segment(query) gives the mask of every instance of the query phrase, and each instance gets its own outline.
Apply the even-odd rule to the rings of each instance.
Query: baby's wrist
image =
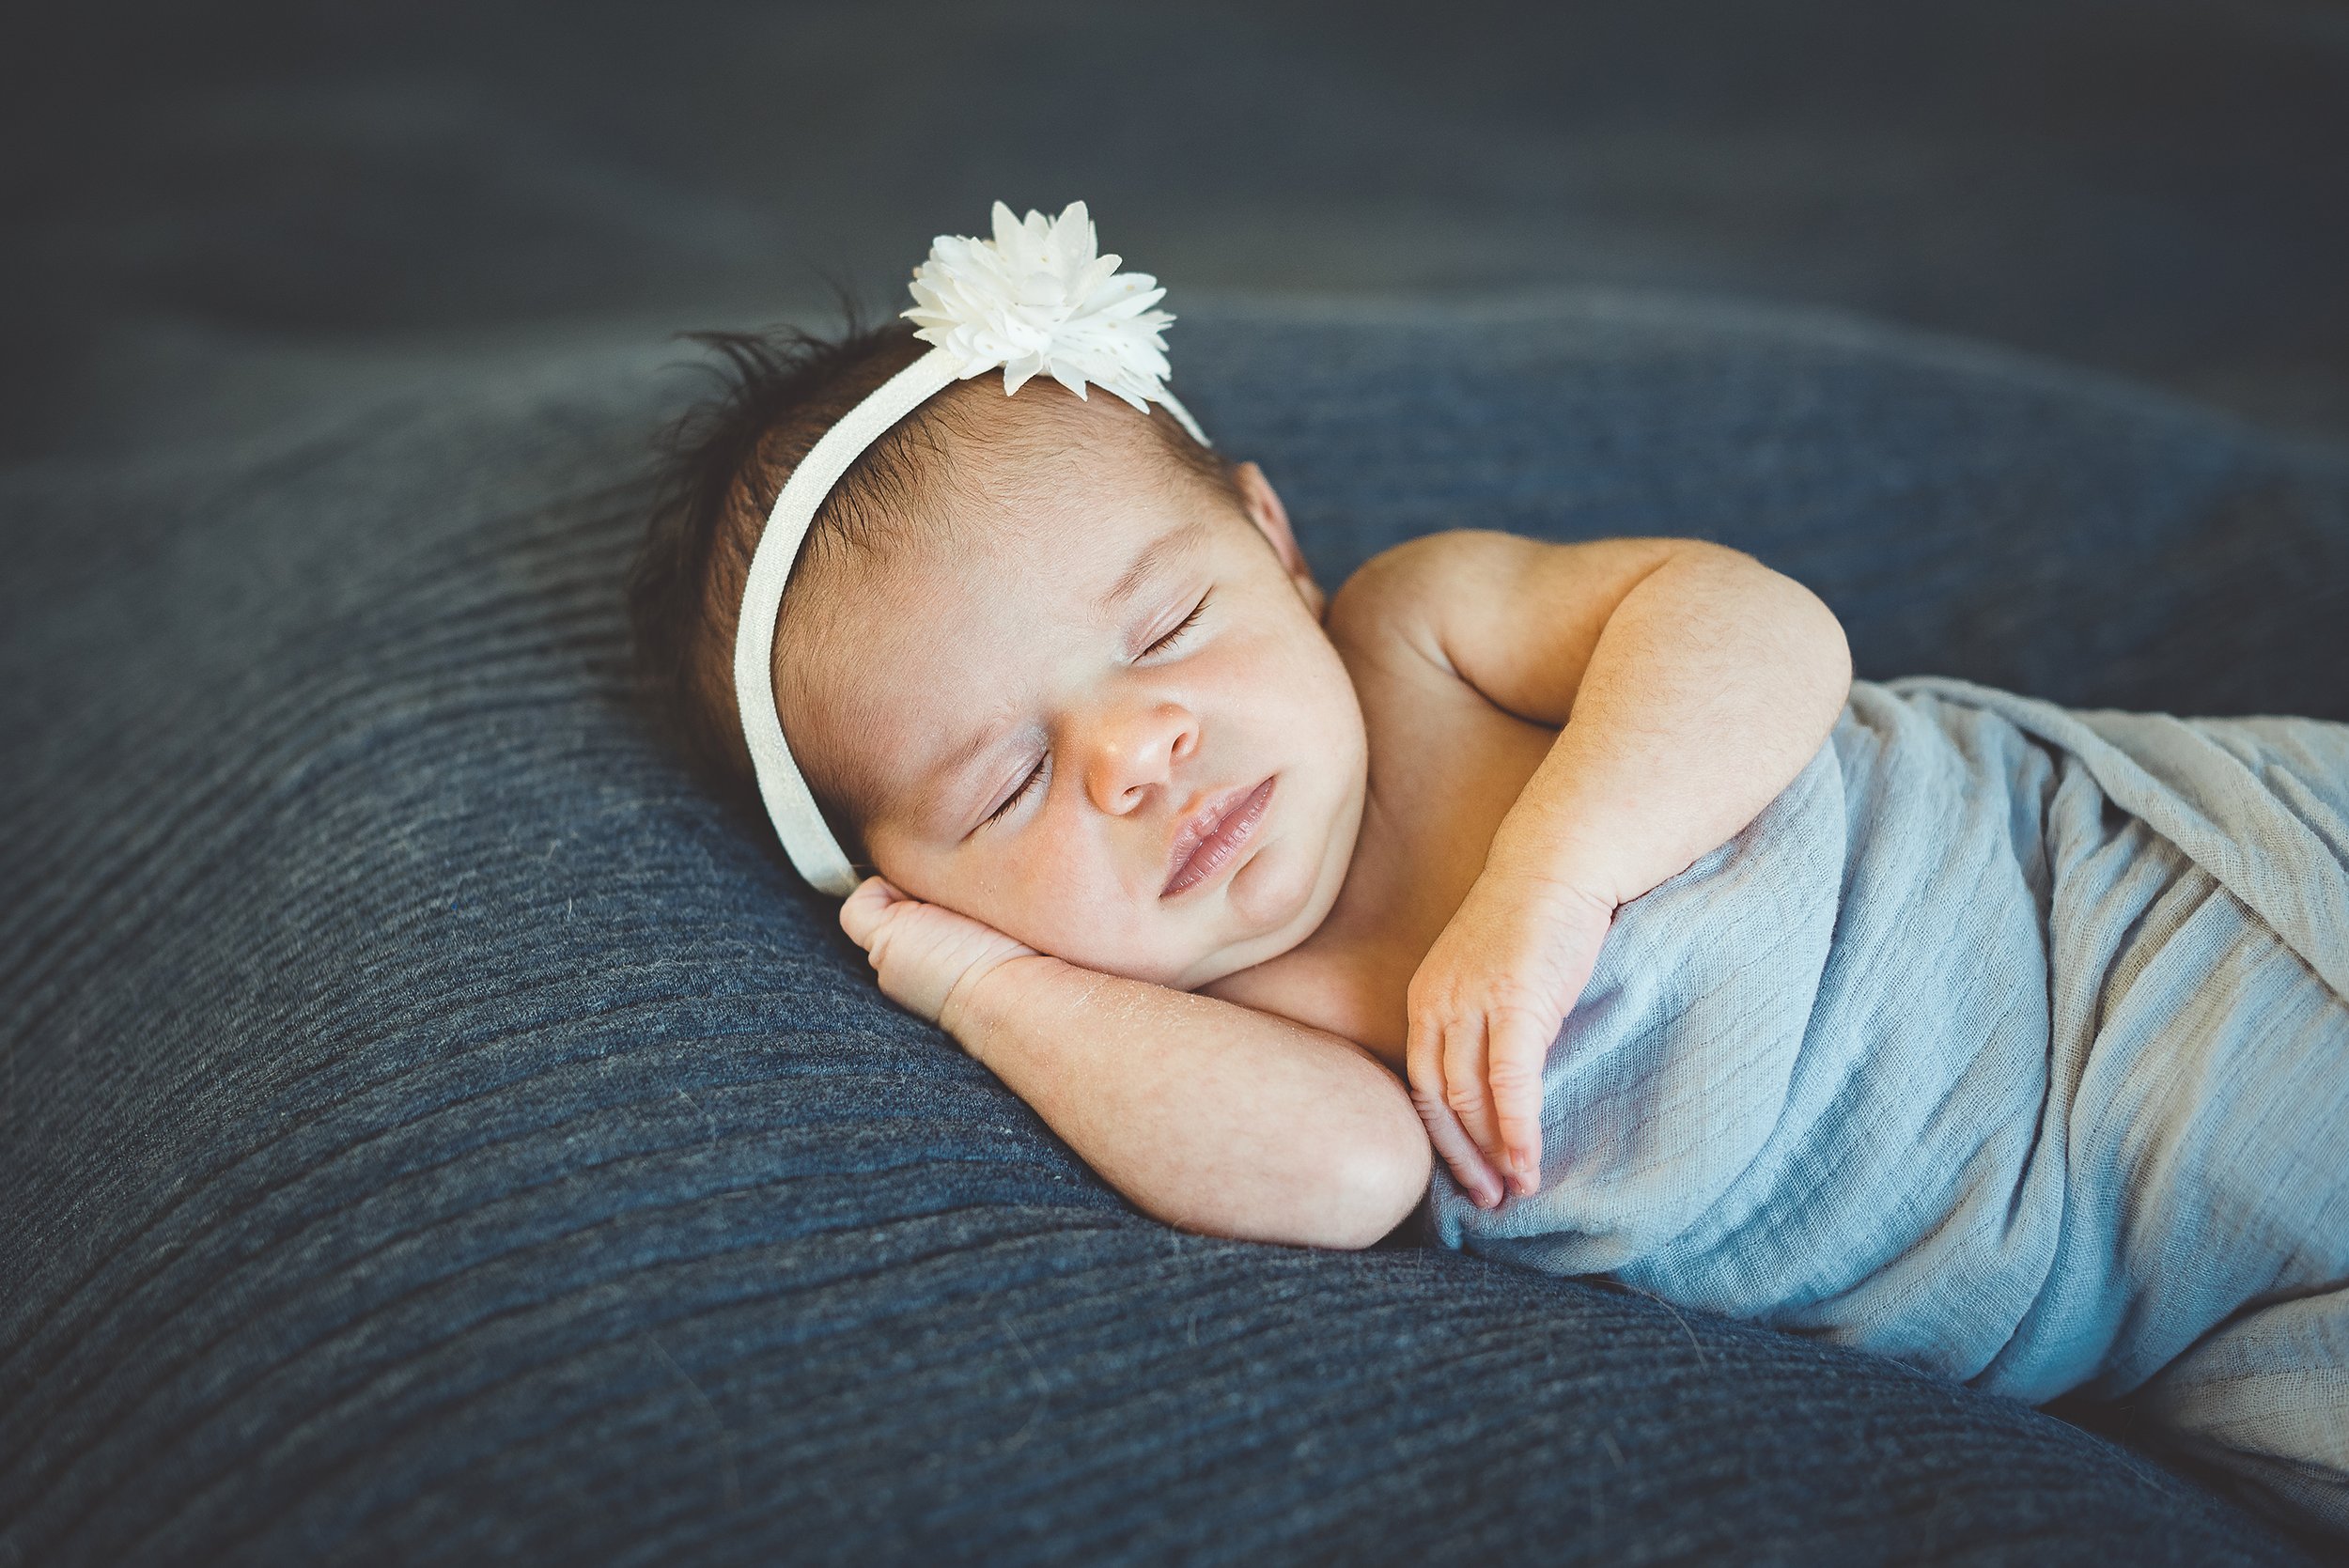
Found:
[[[1551,846],[1530,851],[1496,838],[1488,853],[1482,879],[1521,900],[1554,907],[1609,914],[1645,889],[1626,889],[1619,872],[1562,846]]]
[[[1070,967],[1062,959],[1030,950],[971,968],[950,990],[940,1009],[939,1025],[984,1065],[984,1043],[1000,1022],[1019,1011],[1021,995],[1057,971]]]

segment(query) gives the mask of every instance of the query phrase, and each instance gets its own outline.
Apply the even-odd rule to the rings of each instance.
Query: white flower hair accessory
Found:
[[[992,241],[941,235],[910,286],[917,305],[900,314],[917,324],[916,336],[954,355],[963,380],[1001,365],[1008,396],[1038,373],[1049,376],[1082,399],[1089,380],[1146,413],[1148,400],[1166,396],[1160,383],[1170,373],[1160,332],[1175,318],[1148,308],[1165,294],[1149,273],[1116,272],[1121,256],[1097,254],[1096,233],[1083,202],[1073,202],[1054,220],[1032,210],[1020,221],[999,200],[992,209]]]
[[[737,704],[763,802],[796,869],[811,885],[840,897],[852,893],[860,880],[822,816],[785,739],[770,665],[777,615],[793,564],[817,508],[842,475],[871,443],[946,385],[1002,367],[1007,396],[1040,374],[1082,398],[1090,382],[1145,412],[1150,402],[1161,403],[1202,446],[1210,444],[1191,416],[1161,383],[1171,375],[1160,333],[1174,318],[1151,308],[1165,293],[1148,273],[1116,272],[1121,256],[1100,254],[1085,204],[1072,201],[1055,220],[1033,210],[1020,221],[999,200],[992,209],[992,240],[939,235],[910,287],[916,304],[901,313],[932,348],[848,411],[817,440],[785,482],[754,552],[737,629],[734,669]]]

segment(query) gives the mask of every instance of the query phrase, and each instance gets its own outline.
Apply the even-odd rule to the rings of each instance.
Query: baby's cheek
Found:
[[[1042,937],[1022,937],[1029,944],[1082,968],[1160,983],[1182,968],[1177,956],[1158,950],[1165,946],[1164,934],[1153,928],[1145,917],[1150,911],[1136,909],[1132,895],[1112,882],[1094,881],[1062,869],[1056,873],[1042,872],[1022,890],[1021,922]]]

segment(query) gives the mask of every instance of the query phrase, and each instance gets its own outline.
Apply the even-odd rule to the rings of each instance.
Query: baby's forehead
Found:
[[[958,581],[985,574],[972,569],[984,565],[1041,576],[1039,586],[1073,582],[1114,555],[1119,575],[1169,532],[1179,532],[1181,548],[1206,544],[1232,505],[1171,456],[1146,416],[1097,390],[1083,403],[1053,383],[1028,383],[1015,397],[1003,395],[1000,379],[988,376],[948,389],[925,443],[928,451],[916,513],[889,531],[899,547],[881,553],[919,578]],[[1156,549],[1150,564],[1162,564],[1174,546]]]
[[[956,383],[935,397],[926,412],[943,479],[957,486],[1015,492],[1043,485],[1090,482],[1170,483],[1181,470],[1154,417],[1095,387],[1081,398],[1048,379],[1030,379],[1016,395],[1005,396],[1002,377],[990,374]]]
[[[922,606],[944,627],[993,622],[1015,642],[1023,629],[1036,635],[1071,625],[1102,626],[1141,610],[1151,593],[1212,549],[1228,522],[1217,506],[1166,487],[1092,483],[1049,484],[1039,475],[1015,491],[965,497],[943,507],[939,526],[913,531],[885,556],[873,560],[865,592],[886,605],[894,595],[906,609]]]

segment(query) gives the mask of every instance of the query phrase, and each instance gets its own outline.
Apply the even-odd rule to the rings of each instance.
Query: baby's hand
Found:
[[[867,952],[883,993],[912,1013],[955,1033],[952,1010],[983,975],[1011,958],[1035,955],[1037,951],[955,910],[910,898],[879,876],[872,876],[858,886],[840,908],[842,928]]]
[[[1502,1201],[1504,1172],[1521,1196],[1537,1190],[1541,1171],[1543,1073],[1548,1051],[1590,975],[1614,913],[1610,901],[1490,872],[1479,878],[1419,967],[1408,987],[1408,1071],[1413,1097],[1435,1148],[1450,1164],[1458,1181],[1488,1209]]]

